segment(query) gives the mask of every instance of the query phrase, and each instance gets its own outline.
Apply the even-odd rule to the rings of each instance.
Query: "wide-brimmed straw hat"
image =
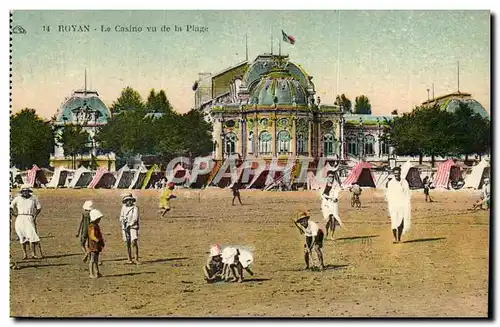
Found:
[[[33,192],[33,190],[31,186],[27,184],[23,184],[20,189],[20,192],[26,191],[31,192]]]
[[[85,210],[89,210],[89,211],[93,209],[93,202],[89,200],[87,201],[85,201],[83,205],[83,209]]]
[[[96,209],[92,209],[90,212],[90,222],[93,222],[103,217],[103,215],[100,211]]]
[[[308,220],[310,218],[309,214],[305,211],[299,211],[297,214],[296,218],[296,222],[299,223],[301,223]]]
[[[129,195],[125,195],[122,199],[122,203],[124,203],[130,200],[134,202],[136,201],[136,198],[131,194],[127,194]]]

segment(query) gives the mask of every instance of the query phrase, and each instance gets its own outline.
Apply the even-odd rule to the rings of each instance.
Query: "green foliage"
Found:
[[[336,100],[334,104],[339,106],[342,111],[346,113],[351,113],[352,111],[352,102],[344,94],[340,95],[337,95]]]
[[[62,145],[63,150],[65,155],[72,157],[73,161],[73,169],[78,168],[74,166],[75,162],[76,155],[82,155],[88,151],[89,147],[89,134],[84,130],[82,126],[78,125],[69,125],[62,128],[62,132],[57,138],[57,142]]]
[[[211,136],[212,126],[204,120],[203,113],[193,110],[185,114],[179,114],[173,111],[164,91],[156,92],[152,89],[145,104],[143,104],[145,111],[127,111],[113,116],[99,132],[97,138],[102,148],[106,150],[115,152],[120,161],[126,161],[137,155],[150,155],[158,157],[163,162],[167,161],[178,156],[196,156],[209,154],[212,150],[212,140]]]
[[[399,110],[395,109],[391,112],[391,115],[398,115],[398,111]]]
[[[443,110],[438,106],[426,106],[416,107],[412,112],[406,113],[391,120],[386,120],[382,140],[390,142],[398,155],[438,156],[480,154],[486,153],[491,148],[490,127],[490,121],[486,118],[482,118],[479,114],[475,114],[467,104],[463,104],[453,113]]]
[[[371,105],[368,98],[366,96],[362,95],[355,99],[354,113],[357,114],[371,114]]]
[[[153,88],[148,97],[146,104],[145,103],[146,112],[151,113],[172,113],[173,111],[171,106],[168,100],[164,90],[160,90],[157,94]]]
[[[10,150],[11,164],[21,169],[29,169],[35,164],[41,167],[47,167],[49,163],[50,155],[54,147],[54,143],[53,132],[49,122],[45,121],[37,115],[35,110],[26,108],[14,115],[10,115]]]
[[[114,114],[129,111],[143,111],[144,105],[141,97],[139,93],[130,87],[127,87],[121,91],[120,97],[116,101],[111,104],[110,111]]]

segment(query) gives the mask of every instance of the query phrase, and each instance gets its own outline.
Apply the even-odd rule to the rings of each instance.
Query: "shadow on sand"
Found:
[[[335,270],[344,269],[349,266],[348,264],[344,264],[342,265],[326,265],[324,269],[325,271],[328,270]]]
[[[65,254],[53,255],[49,255],[45,256],[46,259],[50,259],[61,258],[73,256],[82,256],[83,258],[84,254],[82,253],[72,253],[70,254]]]
[[[108,275],[102,276],[106,278],[111,277],[117,277],[132,276],[144,274],[156,274],[156,272],[130,272],[132,273],[127,273],[111,275]]]
[[[188,260],[190,258],[184,257],[179,257],[175,258],[172,258],[158,259],[143,261],[142,263],[146,264],[157,263],[162,263],[172,261]]]
[[[424,242],[437,241],[442,240],[447,238],[444,237],[441,237],[437,238],[427,238],[417,239],[405,241],[401,242],[403,243],[407,243]]]
[[[379,237],[379,235],[370,235],[366,236],[362,236],[346,237],[344,237],[335,239],[336,241],[343,240],[353,240],[364,239],[368,239],[372,238]]]
[[[15,270],[20,270],[28,268],[35,268],[52,267],[65,266],[70,265],[65,263],[53,264],[38,264],[28,265],[24,265],[23,262],[17,262],[18,268]]]
[[[246,279],[243,279],[242,283],[258,282],[262,282],[271,280],[272,279],[264,278],[250,278]]]

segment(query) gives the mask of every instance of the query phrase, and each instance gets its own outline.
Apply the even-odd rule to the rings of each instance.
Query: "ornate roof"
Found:
[[[442,104],[442,106],[446,111],[453,112],[458,108],[461,102],[469,105],[469,106],[475,113],[479,114],[483,117],[485,118],[489,118],[490,116],[486,109],[476,100],[474,99],[452,99]]]
[[[101,99],[99,97],[98,93],[94,91],[84,90],[77,90],[68,98],[67,98],[58,111],[56,123],[63,123],[67,122],[74,123],[90,123],[105,124],[111,116],[111,112]]]
[[[242,84],[240,90],[240,95],[248,94],[250,103],[262,105],[274,105],[272,104],[284,105],[288,104],[307,105],[309,97],[315,94],[314,85],[311,81],[312,78],[299,66],[289,61],[288,56],[281,56],[265,54],[257,57],[255,61],[250,65],[243,77]]]

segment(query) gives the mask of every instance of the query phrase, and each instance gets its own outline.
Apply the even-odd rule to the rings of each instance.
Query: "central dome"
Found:
[[[280,104],[288,104],[307,105],[307,99],[306,92],[298,80],[294,79],[287,71],[275,71],[264,76],[251,91],[251,98],[253,103],[265,105]]]
[[[81,91],[75,91],[63,104],[59,110],[56,122],[78,121],[83,115],[91,118],[88,120],[98,123],[106,123],[111,116],[110,110],[99,97],[98,93],[94,91],[83,90]]]

